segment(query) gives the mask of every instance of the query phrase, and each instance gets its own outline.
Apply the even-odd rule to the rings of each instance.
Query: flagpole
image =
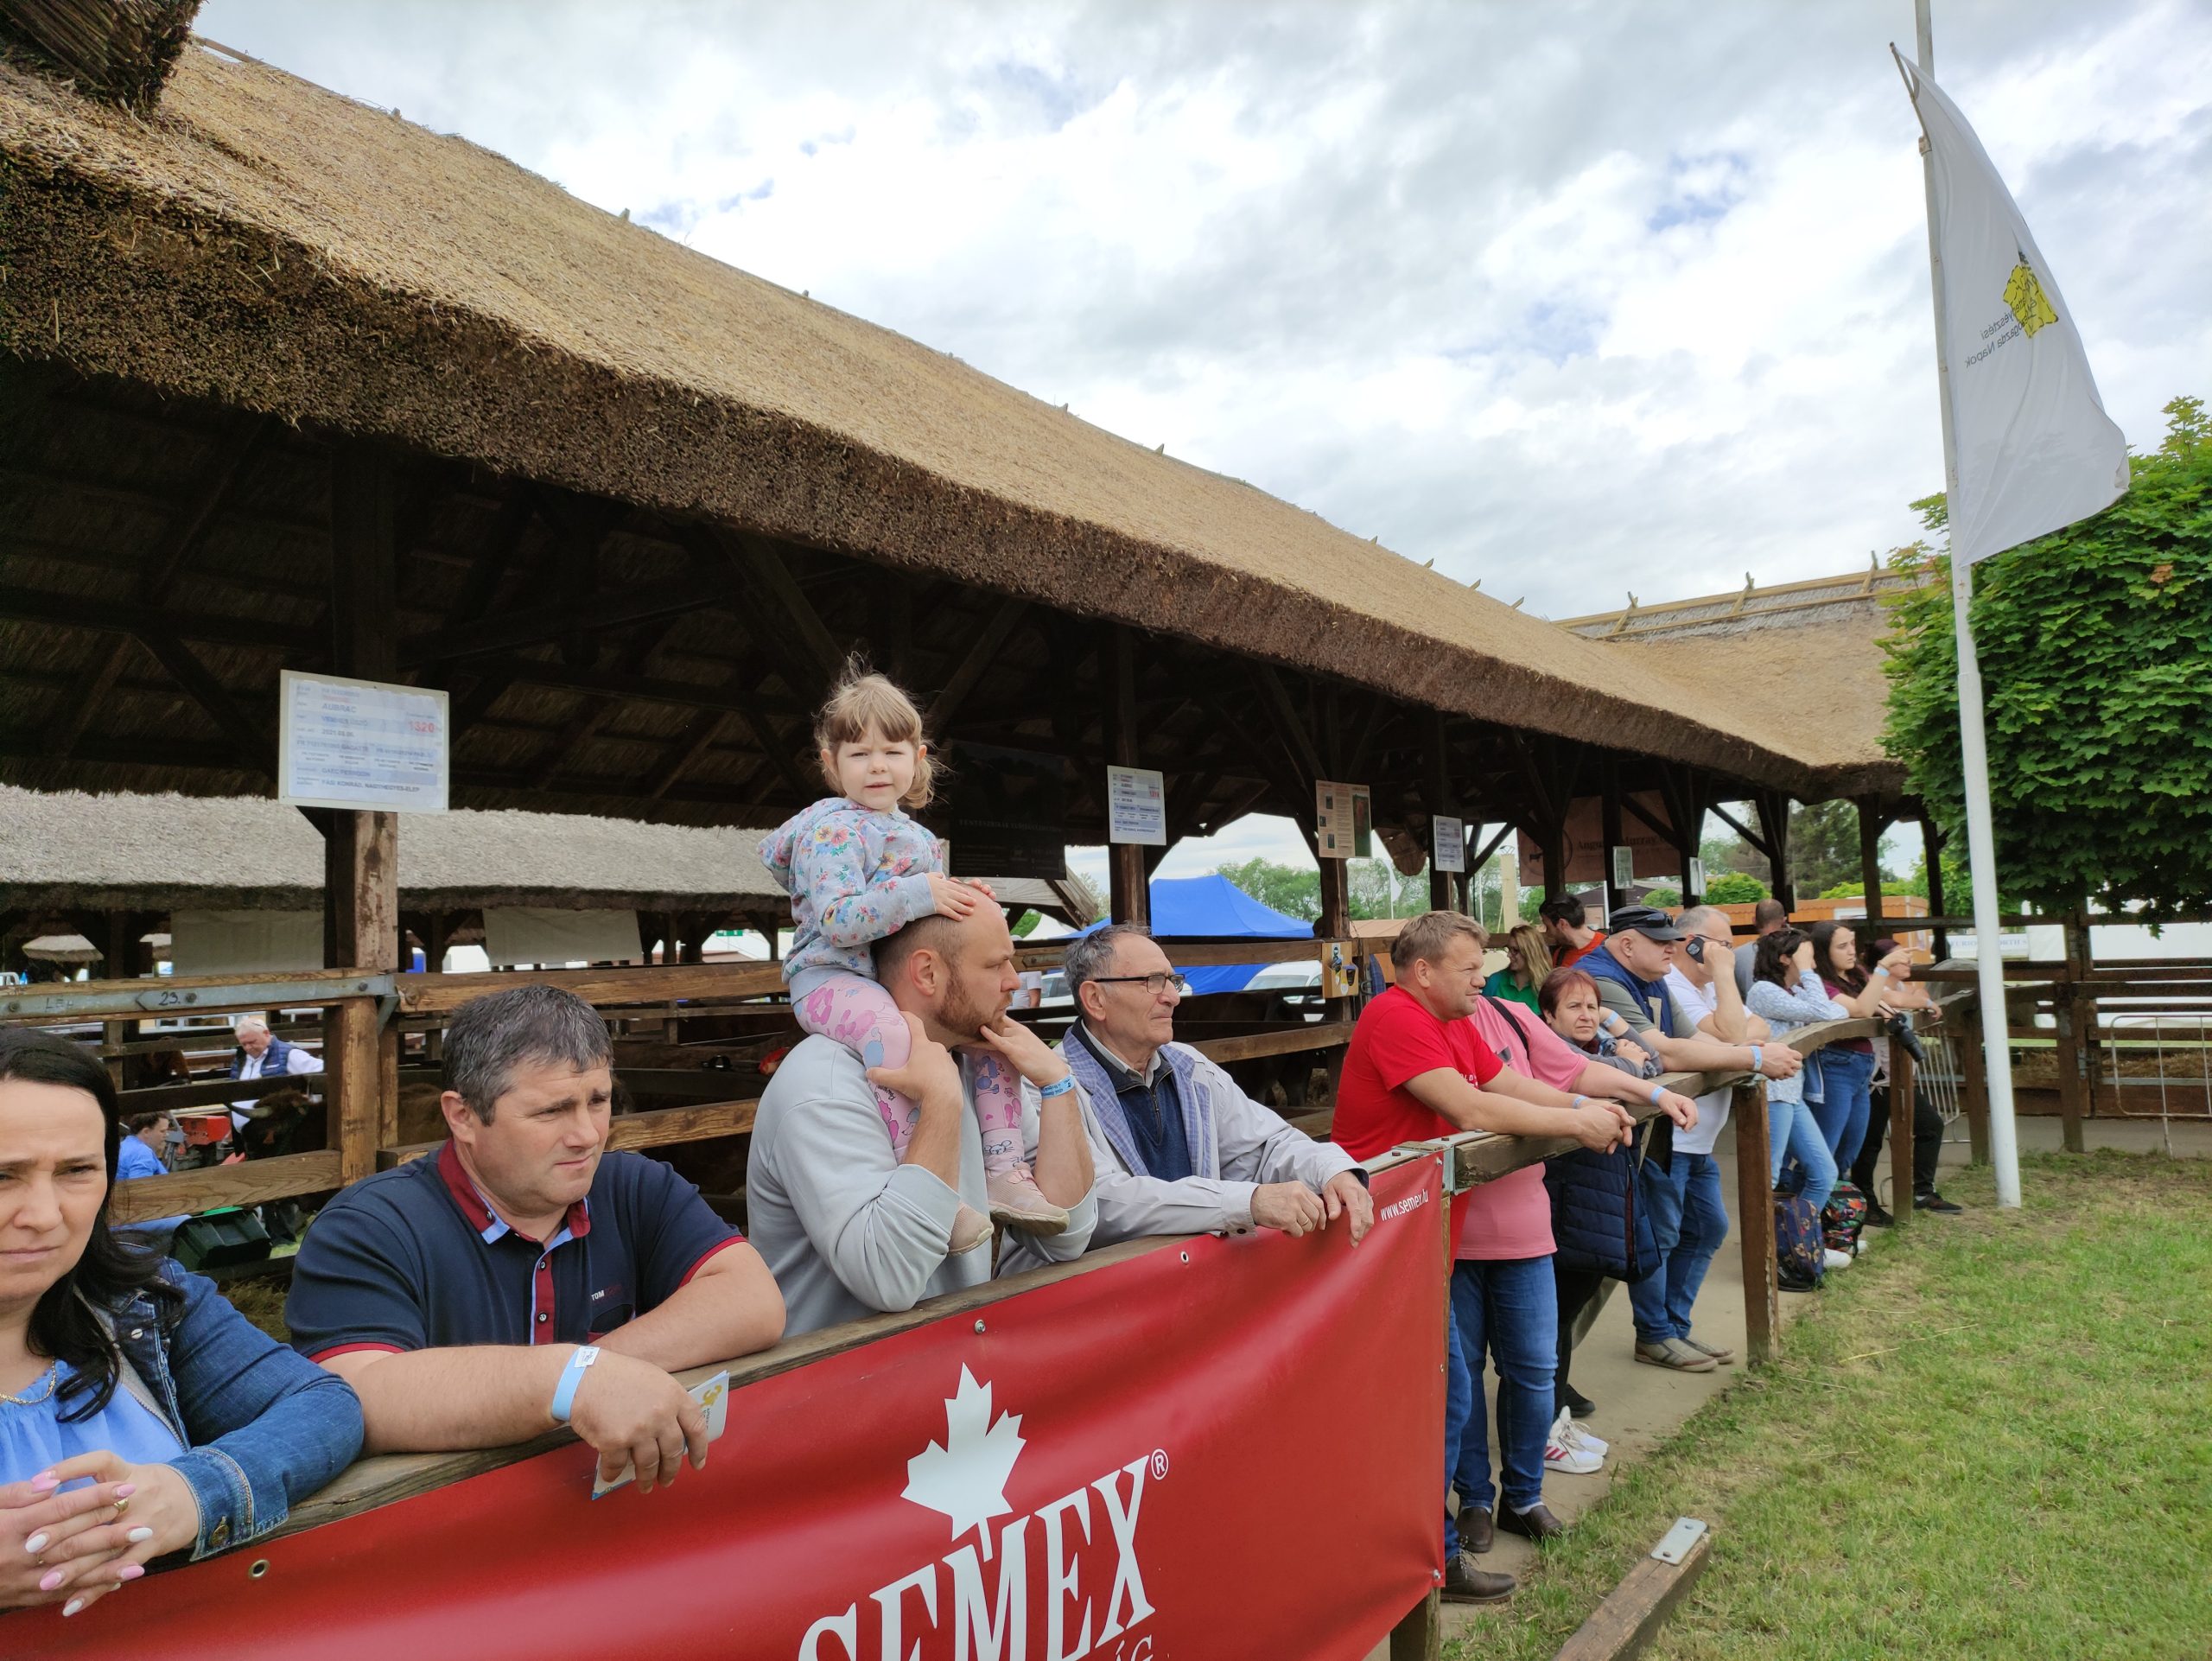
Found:
[[[2021,1194],[2010,1053],[2009,1015],[2005,1002],[1986,735],[1984,693],[1970,620],[1972,566],[1954,557],[1950,570],[1957,654],[1962,776],[1977,960],[1977,977],[1989,1113],[1989,1142],[1999,1207],[2019,1207]],[[1927,205],[1947,504],[1957,503],[1957,459],[1948,352],[1944,274],[1938,234],[1933,150],[1925,135],[1921,141]],[[1916,0],[1916,49],[1918,73],[1933,80],[1931,0]]]

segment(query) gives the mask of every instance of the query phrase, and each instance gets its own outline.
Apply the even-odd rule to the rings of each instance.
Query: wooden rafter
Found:
[[[165,600],[177,575],[188,565],[270,427],[268,417],[252,417],[226,440],[219,440],[198,492],[180,507],[139,576],[133,597],[141,607],[157,607]],[[49,755],[67,760],[93,715],[106,702],[130,650],[128,640],[115,639],[103,645],[62,706],[61,717],[50,735]]]
[[[1027,601],[1010,597],[1000,601],[930,706],[925,717],[926,731],[942,736],[983,674],[995,660],[1010,634],[1029,608]]]

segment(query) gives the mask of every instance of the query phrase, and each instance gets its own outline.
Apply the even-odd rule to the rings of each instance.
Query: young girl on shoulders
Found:
[[[932,914],[963,919],[993,901],[987,888],[948,876],[936,838],[903,810],[928,804],[933,772],[918,710],[887,678],[855,667],[838,683],[817,722],[820,767],[834,794],[809,806],[763,841],[760,858],[791,898],[796,935],[784,968],[798,1024],[849,1047],[870,1068],[901,1068],[909,1059],[910,1032],[889,994],[874,978],[871,947],[909,922]],[[1065,1229],[1068,1214],[1044,1196],[1023,1154],[1020,1080],[998,1056],[971,1051],[969,1057],[994,1219],[1021,1231],[1053,1235]],[[907,1098],[878,1089],[878,1104],[894,1150],[903,1155],[914,1131],[918,1106]],[[963,1205],[953,1227],[952,1248],[964,1252],[989,1238],[990,1223]]]

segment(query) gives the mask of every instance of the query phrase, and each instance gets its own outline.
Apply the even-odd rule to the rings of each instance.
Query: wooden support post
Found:
[[[2082,1152],[2080,1117],[2094,1117],[2096,1104],[2095,1090],[2101,1034],[2096,996],[2081,984],[2094,975],[2094,959],[2086,898],[2064,920],[2065,954],[2068,965],[2068,983],[2063,988],[2075,1041],[2075,1066],[2081,1115],[2067,1127],[2066,1151]]]
[[[1789,868],[1789,834],[1791,802],[1788,794],[1777,790],[1761,790],[1755,798],[1755,805],[1766,840],[1773,895],[1791,913],[1796,909],[1796,897]]]
[[[1630,902],[1628,892],[1615,887],[1614,850],[1622,845],[1624,837],[1618,767],[1610,754],[1602,762],[1600,775],[1601,837],[1605,845],[1603,851],[1602,890],[1606,898],[1607,926],[1611,910]]]
[[[2053,1009],[2056,1028],[2055,1065],[2063,1129],[2063,1147],[2069,1153],[2082,1153],[2085,1148],[2082,1123],[2084,1115],[2082,1042],[2078,1025],[2078,1008],[2071,985],[2062,981],[2055,989]]]
[[[327,965],[385,972],[397,968],[396,814],[342,812],[335,814],[326,840]],[[397,1140],[397,1029],[382,1026],[374,1000],[355,997],[326,1013],[325,1066],[334,1076],[328,1097],[332,1145],[340,1152],[342,1179],[348,1183],[375,1171],[377,1149]]]
[[[1431,816],[1453,814],[1452,799],[1450,789],[1446,723],[1442,711],[1431,711],[1427,747],[1427,794]],[[1453,909],[1453,874],[1438,869],[1435,856],[1436,838],[1433,822],[1430,835],[1430,905],[1433,909]],[[1462,862],[1465,859],[1463,838]]]
[[[1108,742],[1116,766],[1140,766],[1136,721],[1135,645],[1133,633],[1124,626],[1115,625],[1108,648],[1102,655],[1109,694]],[[1109,848],[1110,913],[1112,921],[1150,924],[1148,882],[1144,846],[1137,844],[1111,844]]]
[[[1862,796],[1856,803],[1866,917],[1870,923],[1878,924],[1883,918],[1882,875],[1879,860],[1879,839],[1885,823],[1873,798]]]
[[[1971,1161],[1977,1165],[1986,1164],[1990,1158],[1988,1098],[1986,1083],[1986,1062],[1980,1023],[1977,995],[1954,1007],[1959,1015],[1952,1033],[1961,1059],[1961,1098],[1969,1129]],[[2009,1066],[2009,1046],[2002,1062]]]
[[[1890,1044],[1889,1130],[1892,1189],[1891,1210],[1897,1225],[1902,1226],[1912,1213],[1916,1075],[1915,1061],[1904,1046],[1892,1039]]]
[[[1755,1365],[1771,1360],[1778,1349],[1779,1294],[1772,1206],[1772,1168],[1764,1081],[1755,1079],[1734,1086],[1731,1104],[1738,1180],[1738,1219],[1749,1360]]]
[[[1919,821],[1923,847],[1928,906],[1930,915],[1940,917],[1948,914],[1942,867],[1942,839],[1932,818],[1923,816]],[[1938,927],[1934,932],[1932,952],[1938,961],[1947,960],[1950,956],[1948,928]]]
[[[1440,1661],[1442,1640],[1440,1593],[1433,1588],[1391,1631],[1389,1651],[1389,1661]]]
[[[396,475],[392,457],[380,449],[341,439],[333,441],[330,478],[332,543],[332,669],[340,676],[391,682],[398,675]],[[325,840],[326,965],[386,972],[400,966],[396,814],[341,811],[332,815]],[[357,997],[326,1013],[326,1068],[335,1075],[328,1096],[330,1143],[340,1154],[342,1181],[350,1182],[375,1171],[377,1149],[397,1139],[397,1032],[381,1024],[374,1001]]]

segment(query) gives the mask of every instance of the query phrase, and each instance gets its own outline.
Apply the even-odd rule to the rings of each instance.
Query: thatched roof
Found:
[[[1739,724],[1752,739],[1789,742],[1816,769],[1818,796],[1897,795],[1905,790],[1905,771],[1881,747],[1888,690],[1879,640],[1890,631],[1886,599],[1914,586],[1913,577],[1875,566],[1866,571],[1757,589],[1749,581],[1738,593],[1693,598],[1569,620],[1560,626],[1584,637],[1618,642],[1672,680],[1714,683],[1715,676],[1740,697]]]
[[[39,792],[0,786],[0,911],[316,909],[322,904],[323,842],[296,809],[264,799]],[[400,904],[406,910],[475,910],[486,906],[786,914],[786,902],[758,858],[760,830],[644,824],[570,815],[461,811],[404,817],[398,838]],[[1044,881],[999,878],[992,886],[1009,906],[1060,910],[1064,901]]]
[[[351,434],[820,550],[1130,624],[1377,690],[1422,706],[1802,789],[1821,767],[1821,738],[1768,723],[1740,735],[1741,699],[1714,688],[1654,689],[1620,652],[1559,631],[1250,487],[1133,444],[926,347],[698,254],[582,202],[491,152],[197,41],[149,119],[130,118],[21,68],[0,64],[0,346],[17,355]],[[488,771],[462,798],[480,805],[518,800]],[[665,790],[634,811],[681,811]],[[0,655],[39,647],[0,638]]]

